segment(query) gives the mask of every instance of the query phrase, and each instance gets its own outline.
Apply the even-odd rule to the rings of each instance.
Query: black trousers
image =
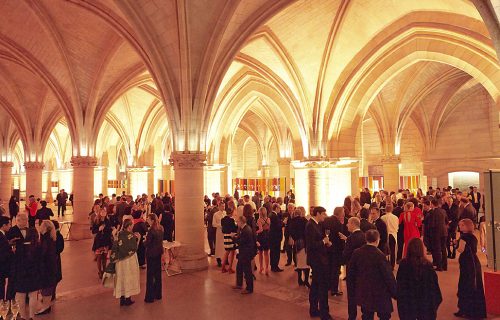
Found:
[[[243,283],[243,277],[245,278],[246,286],[246,290],[250,292],[253,292],[253,274],[251,268],[251,260],[239,259],[238,260],[236,268],[236,284],[237,286],[242,287]]]
[[[30,228],[34,228],[35,227],[36,217],[29,216],[28,219],[28,223]]]
[[[62,211],[62,215],[63,217],[66,210],[66,204],[58,204],[58,215],[59,217]]]
[[[456,254],[456,248],[454,244],[453,245],[453,240],[456,240],[456,228],[452,230],[449,230],[448,232],[447,243],[446,245],[447,249],[447,254],[448,258],[455,258]]]
[[[147,274],[146,289],[145,300],[151,301],[155,299],[162,299],[162,281],[161,272],[162,274],[161,267],[161,256],[157,256],[155,257],[147,257]]]
[[[349,281],[347,281],[347,285],[348,307],[348,319],[351,320],[356,320],[357,318],[357,305],[355,295],[354,288],[351,288],[350,285]]]
[[[8,285],[6,285],[7,283],[7,278],[3,277],[0,277],[0,291],[1,289],[0,296],[0,301],[3,300],[13,300],[15,295],[15,294],[12,281],[8,281]]]
[[[270,239],[270,261],[271,269],[275,269],[279,267],[280,255],[281,239]]]
[[[362,320],[373,320],[374,318],[374,313],[376,312],[364,310],[363,306],[361,309],[362,313]],[[378,316],[380,320],[387,320],[391,318],[391,314],[389,313],[383,313],[377,312],[377,316]]]
[[[399,230],[397,236],[397,257],[396,261],[400,261],[402,259],[404,244],[404,232],[401,230]],[[400,227],[401,229],[401,224]]]
[[[437,267],[438,268],[447,269],[447,255],[446,242],[447,236],[445,237],[432,237],[431,240],[432,246],[431,244],[432,251],[433,265]]]
[[[207,238],[210,250],[210,254],[213,255],[215,254],[216,234],[216,228],[212,227],[207,227]]]
[[[341,269],[342,261],[342,253],[331,253],[329,256],[329,273],[330,271],[329,278],[329,288],[332,293],[338,292],[339,290],[339,278]]]
[[[145,253],[146,255],[146,250],[144,244],[145,243],[141,240],[138,245],[137,254],[139,266],[142,266],[146,264],[146,258]]]
[[[396,259],[396,240],[393,235],[389,234],[388,239],[389,248],[390,256],[390,261],[392,268],[393,270],[395,265]]]
[[[316,266],[311,266],[313,275],[309,296],[310,310],[310,314],[316,314],[319,310],[320,319],[325,319],[329,317],[328,292],[328,283],[329,285],[327,266],[319,265],[314,265]]]

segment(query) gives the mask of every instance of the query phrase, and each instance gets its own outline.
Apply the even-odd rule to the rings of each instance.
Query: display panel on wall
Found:
[[[421,186],[420,181],[421,183],[421,177],[417,175],[418,176],[400,176],[400,180],[399,187],[402,189],[407,189],[411,191],[412,192],[416,192],[418,188],[422,187]]]
[[[491,171],[484,173],[485,193],[484,201],[485,207],[486,238],[488,268],[493,268],[496,273],[498,267],[498,259],[500,256],[500,214],[498,213],[500,210],[500,197],[492,195],[500,194],[500,171]]]
[[[365,188],[367,188],[371,191],[377,191],[381,189],[383,189],[383,184],[384,180],[383,176],[369,176],[367,177],[359,177],[359,183],[360,191]]]
[[[59,186],[59,181],[51,181],[51,187],[54,188],[58,188]]]
[[[122,189],[126,188],[126,181],[124,180],[108,180],[107,187],[109,188]]]
[[[285,189],[286,182],[286,178],[256,178],[252,179],[242,178],[236,178],[232,180],[232,190],[236,189],[243,192],[241,194],[249,194],[257,191],[274,196],[278,192]],[[293,184],[293,179],[291,179],[291,183]]]
[[[174,181],[172,180],[158,180],[158,191],[160,194],[167,193],[165,192],[173,193],[174,187]]]

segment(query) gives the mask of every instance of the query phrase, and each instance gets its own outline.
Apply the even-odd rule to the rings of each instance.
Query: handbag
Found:
[[[106,272],[103,275],[102,279],[102,283],[105,288],[114,288],[115,280],[115,274],[114,274]]]

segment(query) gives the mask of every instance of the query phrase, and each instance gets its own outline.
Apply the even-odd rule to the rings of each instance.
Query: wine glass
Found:
[[[2,300],[0,304],[0,316],[1,316],[3,320],[5,320],[7,319],[7,315],[9,312],[9,301],[7,300]]]
[[[14,299],[14,300],[11,301],[11,311],[13,315],[13,320],[16,320],[19,313],[20,307],[18,301]]]
[[[325,229],[325,234],[328,238],[330,234],[330,229]]]

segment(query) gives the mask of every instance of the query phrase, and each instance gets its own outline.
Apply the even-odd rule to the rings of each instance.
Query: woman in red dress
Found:
[[[400,224],[403,223],[404,225],[404,244],[403,257],[406,257],[407,246],[409,241],[413,238],[420,238],[420,234],[419,229],[421,227],[422,221],[421,216],[420,218],[419,213],[415,208],[413,202],[407,202],[405,205],[405,211],[401,214],[399,218]]]

